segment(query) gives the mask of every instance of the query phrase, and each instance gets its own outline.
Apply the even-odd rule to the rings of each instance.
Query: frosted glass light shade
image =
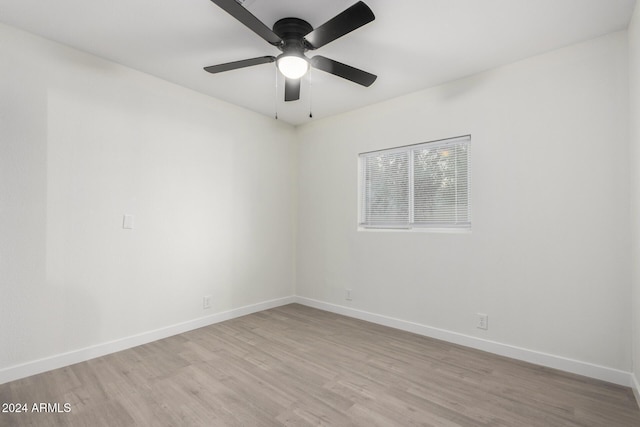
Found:
[[[301,57],[297,56],[282,56],[277,59],[277,66],[281,73],[286,77],[292,79],[298,79],[305,75],[309,68],[309,64],[307,60]]]

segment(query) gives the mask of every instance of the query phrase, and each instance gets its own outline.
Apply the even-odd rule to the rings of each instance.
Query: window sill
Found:
[[[469,228],[422,228],[418,227],[414,228],[382,228],[364,227],[358,226],[357,231],[362,232],[389,232],[412,233],[429,233],[452,234],[471,234],[473,229]]]

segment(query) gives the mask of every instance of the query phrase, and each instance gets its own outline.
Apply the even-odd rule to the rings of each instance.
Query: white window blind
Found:
[[[405,151],[381,153],[365,157],[364,170],[366,178],[363,196],[365,205],[367,206],[363,223],[373,226],[393,226],[407,227],[409,223],[409,202],[410,188],[408,171],[410,167],[409,158],[409,153]]]
[[[364,227],[379,228],[409,228],[420,227],[443,228],[469,228],[471,223],[470,206],[470,136],[461,137],[360,154],[361,179],[360,192],[360,225]]]

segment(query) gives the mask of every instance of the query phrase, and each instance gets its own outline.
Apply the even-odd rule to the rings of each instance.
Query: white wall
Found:
[[[127,68],[0,25],[0,250],[0,369],[122,338],[247,305],[293,295],[295,268],[296,150],[294,128]],[[135,214],[135,230],[122,230],[122,214]],[[212,295],[212,309],[203,311],[202,296]]]
[[[633,269],[633,293],[632,302],[633,324],[632,333],[634,388],[640,406],[640,278],[640,153],[640,16],[640,6],[636,5],[634,14],[628,30],[629,52],[630,115],[631,167],[631,182],[632,190],[631,194],[632,210],[632,256],[631,260]]]
[[[427,90],[300,127],[297,295],[304,297],[576,360],[627,372],[631,370],[630,327],[630,273],[627,56],[626,32],[620,32]],[[461,135],[472,134],[472,187],[473,231],[469,233],[385,232],[357,231],[357,154],[361,152]],[[489,331],[481,331],[475,327],[477,311],[489,314]],[[353,301],[345,301],[344,288],[353,288]]]

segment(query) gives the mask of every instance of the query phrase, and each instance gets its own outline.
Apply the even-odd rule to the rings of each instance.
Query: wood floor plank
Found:
[[[1,385],[0,400],[9,403],[69,403],[72,412],[0,414],[1,426],[344,426],[555,427],[613,427],[640,426],[640,412],[630,389],[596,380],[538,366],[295,304],[292,304],[224,322],[60,369]]]

